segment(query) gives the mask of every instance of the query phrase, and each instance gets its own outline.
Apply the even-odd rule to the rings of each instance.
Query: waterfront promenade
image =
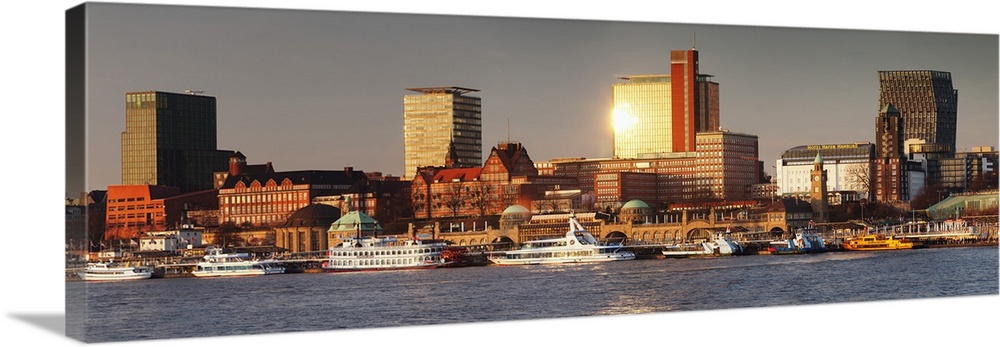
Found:
[[[987,218],[978,222],[974,220],[966,224],[946,223],[911,223],[872,229],[847,231],[841,230],[829,231],[821,233],[829,251],[841,251],[840,243],[853,238],[868,234],[877,234],[889,237],[919,240],[927,248],[948,247],[975,247],[980,246],[997,247],[999,225]],[[154,277],[187,277],[202,258],[196,251],[186,255],[151,256],[138,253],[129,253],[114,261],[136,265],[149,265],[155,268]],[[322,272],[320,265],[326,260],[327,251],[303,252],[255,252],[251,249],[237,249],[259,258],[269,258],[279,260],[291,273],[308,272]],[[790,235],[775,234],[771,233],[735,232],[730,235],[744,247],[743,255],[754,255],[763,254],[771,241],[786,239]],[[636,253],[639,259],[656,259],[663,258],[660,252],[668,245],[676,244],[675,240],[625,240],[625,249]],[[471,256],[481,256],[493,253],[500,253],[513,247],[510,243],[453,245],[466,249]],[[67,280],[80,280],[76,273],[82,270],[86,262],[67,263],[66,274]],[[265,249],[273,251],[273,247]]]

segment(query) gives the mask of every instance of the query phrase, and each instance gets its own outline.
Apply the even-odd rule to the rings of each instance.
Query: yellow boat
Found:
[[[888,238],[881,235],[869,235],[859,238],[851,239],[841,245],[845,250],[856,251],[896,250],[917,248],[923,245],[920,242],[901,239]]]

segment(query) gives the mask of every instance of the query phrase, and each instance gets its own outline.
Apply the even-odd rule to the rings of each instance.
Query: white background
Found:
[[[873,345],[878,343],[959,346],[970,343],[995,342],[1000,295],[972,297],[699,312],[676,312],[642,315],[390,328],[118,343],[114,346],[163,346],[181,343],[241,344],[294,346],[312,344],[344,346],[359,345],[504,345],[573,344],[588,345],[654,344],[658,345],[727,344],[767,345],[797,343],[812,345]],[[64,310],[64,284],[62,275],[64,172],[64,11],[80,3],[67,1],[32,2],[22,1],[6,5],[2,21],[4,75],[0,81],[3,122],[0,126],[3,185],[0,210],[4,223],[4,262],[2,334],[5,345],[75,345],[79,343],[63,336],[60,320]],[[508,16],[834,28],[876,29],[998,34],[998,24],[994,7],[986,1],[935,1],[879,2],[853,0],[821,3],[784,1],[702,1],[665,5],[636,1],[617,1],[585,6],[574,2],[499,1],[477,2],[380,1],[368,3],[315,3],[304,1],[136,1],[132,3],[153,3],[363,11]],[[567,334],[582,325],[591,327],[589,335]]]

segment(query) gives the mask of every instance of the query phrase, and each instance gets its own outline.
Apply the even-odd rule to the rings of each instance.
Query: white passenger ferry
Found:
[[[716,233],[712,241],[696,243],[666,245],[661,253],[668,258],[704,257],[707,256],[726,256],[743,253],[742,246],[738,243],[722,233]]]
[[[145,266],[130,266],[109,262],[102,262],[98,263],[89,263],[85,269],[76,274],[85,281],[113,281],[130,280],[147,279],[152,277],[152,268]]]
[[[196,269],[191,273],[196,277],[214,277],[247,276],[284,273],[285,269],[278,262],[271,260],[259,260],[251,259],[247,253],[223,253],[221,248],[210,246],[206,249],[206,254],[201,262],[197,264]]]
[[[492,255],[489,260],[498,265],[525,265],[548,264],[594,262],[629,260],[635,259],[635,253],[623,249],[623,244],[619,243],[609,244],[601,244],[593,235],[586,231],[572,214],[569,219],[569,229],[562,238],[527,241],[521,244],[519,249]]]
[[[418,239],[409,239],[401,240],[394,237],[346,238],[341,245],[331,248],[328,253],[328,258],[321,267],[326,270],[335,272],[352,271],[399,270],[406,269],[430,269],[447,264],[441,253],[447,246],[446,242],[432,241],[425,242]]]

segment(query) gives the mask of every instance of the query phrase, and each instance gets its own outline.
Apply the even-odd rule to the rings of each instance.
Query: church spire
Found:
[[[445,168],[455,168],[459,167],[457,151],[456,150],[454,142],[451,142],[449,145],[448,151],[446,155],[445,162]]]

